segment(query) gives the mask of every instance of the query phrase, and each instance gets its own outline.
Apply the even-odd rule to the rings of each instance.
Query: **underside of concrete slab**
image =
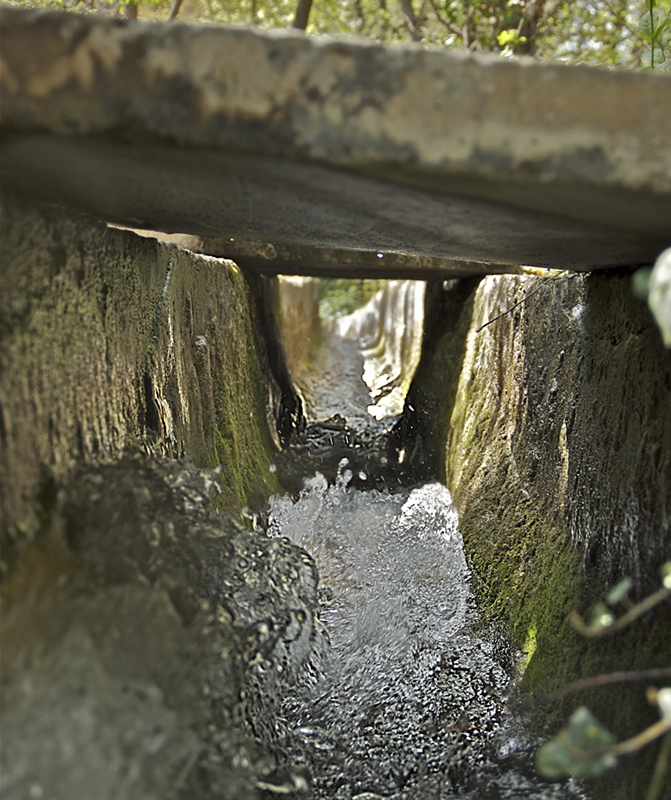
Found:
[[[262,272],[422,278],[515,271],[521,265],[580,270],[647,264],[671,241],[671,76],[557,65],[409,47],[391,47],[238,29],[122,22],[105,18],[1,8],[3,51],[0,61],[2,189],[86,212],[115,224],[197,236],[204,251],[238,258],[245,267]]]

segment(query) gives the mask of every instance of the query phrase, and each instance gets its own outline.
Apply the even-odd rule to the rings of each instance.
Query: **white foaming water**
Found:
[[[437,482],[392,493],[348,489],[351,474],[342,468],[335,485],[329,486],[320,474],[308,481],[297,502],[286,496],[273,498],[268,533],[273,536],[285,536],[309,551],[318,565],[324,598],[322,618],[331,640],[331,653],[320,679],[306,681],[283,706],[289,733],[279,746],[288,762],[306,764],[314,774],[314,797],[335,800],[446,798],[577,798],[583,795],[565,785],[557,790],[536,780],[533,770],[518,763],[528,756],[529,742],[525,737],[499,739],[509,676],[494,655],[494,644],[473,633],[474,612],[457,514],[446,488]]]
[[[399,494],[347,491],[345,484],[350,475],[346,471],[335,486],[329,487],[321,475],[310,480],[296,505],[287,497],[273,500],[269,534],[286,536],[309,551],[319,567],[322,587],[332,591],[332,598],[322,616],[329,632],[340,677],[355,692],[378,692],[380,675],[391,677],[407,673],[409,664],[436,662],[440,658],[442,646],[464,625],[469,595],[466,564],[455,511],[446,488],[437,483]]]

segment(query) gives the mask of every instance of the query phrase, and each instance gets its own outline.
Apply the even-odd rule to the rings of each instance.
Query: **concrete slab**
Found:
[[[237,29],[143,23],[5,7],[0,10],[3,46],[0,62],[2,188],[82,210],[115,223],[199,236],[215,247],[232,239],[258,243],[250,268],[313,274],[326,266],[334,274],[361,274],[378,266],[397,276],[476,274],[514,270],[520,264],[581,270],[650,263],[671,241],[671,76],[547,64],[412,47],[389,48],[363,42],[326,40]],[[262,256],[267,242],[277,250],[274,259]]]

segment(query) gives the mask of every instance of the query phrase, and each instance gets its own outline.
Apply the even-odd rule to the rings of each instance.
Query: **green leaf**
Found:
[[[555,739],[553,739],[541,747],[537,753],[536,762],[536,766],[539,773],[545,777],[551,779],[560,779],[572,775],[575,764],[575,759],[562,743]]]
[[[662,582],[665,588],[671,589],[671,561],[666,561],[662,566],[660,571],[661,571]]]
[[[665,57],[664,50],[658,46],[655,47],[646,51],[643,55],[643,64],[647,66],[653,64],[657,69],[659,65],[665,62]]]
[[[660,21],[659,25],[656,29],[655,33],[658,39],[666,28],[671,24],[671,17],[667,17]]]
[[[581,706],[570,716],[567,730],[568,736],[566,742],[574,749],[586,753],[603,752],[612,747],[615,742],[615,737],[598,721],[587,707]]]
[[[661,70],[667,70],[671,69],[671,61],[665,61],[664,63],[657,65],[656,69]]]
[[[579,707],[570,718],[567,726],[563,728],[555,738],[541,747],[537,754],[537,767],[540,773],[546,777],[553,779],[563,778],[573,775],[584,777],[596,777],[616,765],[616,759],[612,751],[615,740],[614,736],[600,723],[586,707]]]
[[[602,602],[600,602],[591,607],[588,613],[588,627],[593,630],[600,630],[607,627],[613,623],[614,617],[612,613],[606,604]]]
[[[646,300],[648,298],[650,278],[652,271],[652,267],[644,267],[635,271],[632,278],[632,290],[635,296],[642,300]]]
[[[615,586],[611,588],[606,597],[607,603],[611,606],[617,605],[627,596],[633,585],[633,581],[628,577],[626,577],[618,582]]]
[[[525,36],[520,36],[515,28],[503,30],[497,35],[497,42],[501,47],[512,46],[523,43],[527,40]]]
[[[654,37],[657,35],[657,30],[660,23],[660,19],[661,15],[658,9],[655,8],[645,12],[641,17],[639,21],[639,31],[642,37],[648,41],[652,42]]]

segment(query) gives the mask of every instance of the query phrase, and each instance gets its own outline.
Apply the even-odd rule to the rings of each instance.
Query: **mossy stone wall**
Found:
[[[62,211],[3,198],[0,312],[0,463],[3,725],[5,735],[0,792],[8,800],[50,795],[77,800],[195,799],[258,800],[267,781],[285,795],[294,785],[294,774],[274,757],[280,704],[312,657],[317,658],[327,644],[318,622],[317,570],[302,549],[236,522],[243,504],[258,509],[278,487],[272,463],[278,445],[275,414],[280,400],[287,402],[270,366],[280,369],[277,352],[266,351],[262,332],[266,288],[262,281],[249,282],[232,262],[204,256]]]
[[[198,466],[221,467],[222,508],[231,511],[245,504],[257,505],[278,487],[270,468],[275,447],[270,398],[273,388],[256,317],[256,307],[246,280],[233,262],[198,255],[53,208],[38,207],[5,197],[2,201],[0,286],[0,524],[3,544],[18,543],[38,532],[50,484],[59,481],[76,462],[114,459],[125,449],[138,447],[157,455],[191,458]]]
[[[426,455],[440,471],[455,500],[483,615],[507,621],[527,664],[522,686],[538,719],[557,726],[573,706],[585,701],[622,740],[659,716],[644,700],[644,685],[610,687],[548,703],[550,692],[577,678],[605,672],[668,665],[671,654],[671,617],[667,606],[643,620],[624,635],[589,645],[565,621],[570,610],[584,611],[607,588],[627,574],[634,580],[638,597],[659,586],[659,567],[671,554],[671,352],[667,351],[645,305],[632,296],[630,273],[542,278],[527,276],[489,277],[478,284],[454,283],[445,291],[432,293],[425,354],[409,399]],[[645,796],[646,763],[643,769],[606,778],[601,789],[623,798]]]

